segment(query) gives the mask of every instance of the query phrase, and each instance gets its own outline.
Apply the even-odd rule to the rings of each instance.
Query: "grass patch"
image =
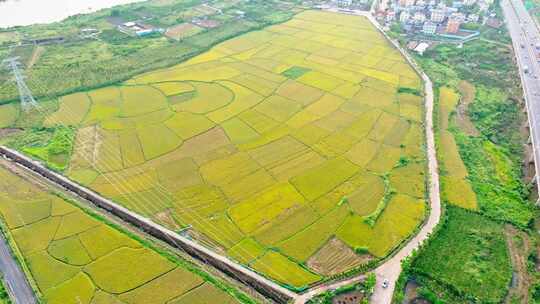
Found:
[[[385,209],[388,204],[388,203],[396,193],[396,191],[395,190],[391,188],[389,178],[387,174],[383,174],[382,177],[384,185],[384,195],[374,212],[373,212],[365,217],[364,220],[366,223],[372,227],[374,226],[377,220]]]
[[[281,73],[284,76],[291,79],[296,79],[300,77],[311,70],[311,69],[303,67],[298,66],[294,66],[290,68]]]
[[[32,156],[45,161],[48,166],[59,171],[64,171],[68,165],[72,153],[75,134],[72,128],[60,126],[53,129],[47,129],[46,132],[52,132],[52,135],[49,141],[44,145],[39,145],[25,146],[23,145],[22,150]]]
[[[507,292],[512,276],[512,269],[506,246],[503,230],[503,225],[485,218],[480,215],[454,207],[447,207],[448,218],[437,235],[421,253],[412,265],[411,273],[426,277],[448,287],[447,292],[453,291],[465,301],[480,301],[484,303],[498,303],[503,300]]]

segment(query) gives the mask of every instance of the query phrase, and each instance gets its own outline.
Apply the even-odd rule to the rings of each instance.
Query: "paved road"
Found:
[[[428,220],[417,235],[413,238],[395,255],[389,260],[377,268],[375,271],[378,283],[373,294],[370,302],[373,304],[390,304],[391,302],[395,284],[401,272],[401,261],[407,257],[426,240],[440,221],[441,213],[441,209],[439,185],[438,165],[434,140],[433,123],[433,96],[432,83],[426,75],[422,74],[425,82],[426,130],[428,166],[430,195],[429,198],[431,208]],[[386,279],[391,283],[387,289],[382,288],[381,284]]]
[[[537,122],[540,118],[540,66],[536,57],[540,52],[536,48],[536,44],[540,42],[540,34],[538,29],[521,1],[517,0],[502,0],[501,5],[506,20],[506,24],[513,42],[514,52],[518,65],[525,98],[530,129],[531,140],[533,148],[536,174],[540,174],[540,146],[540,127]],[[529,71],[525,72],[525,67],[528,67]],[[540,188],[540,182],[536,185]]]
[[[439,186],[438,164],[436,156],[435,142],[433,128],[433,110],[434,104],[432,84],[430,80],[416,65],[404,50],[400,47],[398,43],[387,37],[402,53],[413,67],[421,74],[425,84],[425,99],[426,115],[425,119],[427,150],[429,181],[429,192],[430,212],[428,220],[416,236],[415,236],[401,249],[396,254],[383,264],[374,270],[377,280],[377,284],[370,300],[371,304],[390,304],[392,299],[395,284],[401,272],[401,261],[407,257],[425,241],[440,221],[441,213],[441,208]],[[334,289],[357,282],[365,278],[365,274],[360,276],[328,285],[324,285],[311,290],[306,293],[299,296],[295,303],[298,304],[304,303],[310,298],[327,290]],[[355,14],[365,16],[378,28],[382,31],[379,25],[370,14],[356,10]],[[385,280],[389,280],[389,287],[383,288],[381,283]]]
[[[12,255],[8,246],[3,236],[0,235],[0,271],[3,275],[6,288],[13,302],[17,304],[32,304],[36,303],[32,288],[30,286],[26,278],[24,273],[17,263]]]

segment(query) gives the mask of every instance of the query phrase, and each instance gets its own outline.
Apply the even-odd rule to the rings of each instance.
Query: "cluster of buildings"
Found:
[[[439,35],[447,38],[468,39],[478,34],[478,33],[472,30],[462,29],[462,24],[479,24],[485,22],[489,13],[489,9],[495,0],[453,0],[449,5],[449,1],[429,0],[391,0],[388,2],[382,0],[379,5],[379,9],[377,15],[378,18],[388,24],[397,23],[401,24],[403,30],[408,33],[420,33],[426,35]]]
[[[165,30],[161,28],[154,27],[154,26],[143,23],[136,21],[130,21],[117,25],[117,28],[119,31],[131,36],[144,37],[156,33],[163,33]]]
[[[329,9],[333,8],[351,10],[369,10],[372,1],[379,1],[377,0],[306,0],[301,3],[307,7],[314,7],[320,9]]]
[[[221,25],[219,21],[210,19],[209,16],[218,15],[223,15],[223,11],[219,8],[214,7],[205,3],[193,8],[191,12],[189,12],[188,21],[173,25],[167,28],[163,28],[154,26],[148,22],[144,22],[152,18],[151,16],[143,16],[138,20],[131,20],[127,21],[120,17],[109,17],[108,21],[115,26],[118,31],[133,37],[144,37],[156,33],[165,34],[171,31],[190,31],[194,33],[196,31],[191,31],[193,27],[204,29],[209,29],[217,27]],[[244,12],[235,13],[236,14],[244,14]]]

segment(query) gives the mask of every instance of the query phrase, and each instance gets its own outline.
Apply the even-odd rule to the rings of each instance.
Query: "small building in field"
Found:
[[[429,44],[424,42],[422,42],[418,44],[414,50],[415,51],[420,55],[424,55],[422,54],[429,48]]]
[[[467,17],[467,21],[469,22],[476,23],[479,21],[479,15],[475,14],[469,14]]]

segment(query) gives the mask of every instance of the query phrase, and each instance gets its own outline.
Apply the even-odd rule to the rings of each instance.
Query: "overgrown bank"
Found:
[[[535,210],[528,198],[528,189],[522,178],[521,168],[524,152],[524,136],[519,132],[524,118],[516,101],[521,95],[516,69],[512,61],[511,46],[493,42],[488,39],[480,39],[466,44],[461,48],[451,45],[439,45],[416,59],[434,82],[436,91],[443,88],[467,95],[460,83],[464,80],[470,82],[474,98],[469,105],[456,109],[455,105],[446,113],[442,110],[438,112],[437,142],[440,162],[442,197],[446,207],[445,219],[432,239],[411,259],[404,264],[404,271],[396,289],[395,302],[400,304],[404,296],[405,283],[413,281],[420,285],[416,295],[433,303],[501,303],[506,299],[512,277],[512,266],[504,228],[506,222],[528,232],[533,222]],[[483,29],[482,37],[498,37],[498,41],[510,41],[505,31],[495,32],[491,29]],[[451,175],[460,164],[464,167],[463,180],[456,184]],[[458,149],[457,159],[448,155],[448,146],[454,145]],[[460,189],[465,185],[474,191],[472,198]],[[444,101],[438,100],[438,107],[442,109]],[[472,122],[471,126],[462,121]]]
[[[146,1],[103,10],[95,13],[70,17],[64,21],[45,25],[35,25],[16,28],[16,32],[8,30],[0,32],[0,36],[4,37],[11,33],[17,33],[12,37],[25,37],[25,41],[18,38],[5,41],[0,40],[0,59],[18,55],[28,77],[27,83],[36,97],[50,97],[102,87],[123,81],[141,73],[174,65],[202,53],[216,44],[245,33],[288,20],[299,10],[295,7],[299,1],[286,1],[264,0],[233,2],[217,0],[211,1],[194,0],[186,1],[174,0],[164,4],[160,1]],[[117,23],[137,21],[147,27],[167,29],[180,25],[189,25],[198,18],[207,19],[218,26],[205,28],[201,27],[198,33],[178,40],[172,39],[160,34],[153,34],[140,38],[135,35],[130,36],[116,29]],[[0,103],[15,101],[18,97],[17,88],[9,80],[11,76],[6,66],[0,66]],[[57,38],[63,43],[35,44],[27,41]],[[200,12],[206,8],[206,5],[213,6],[222,13],[206,15]],[[84,32],[91,30],[100,32],[93,37],[86,37]],[[33,59],[35,48],[41,48],[39,59]]]

